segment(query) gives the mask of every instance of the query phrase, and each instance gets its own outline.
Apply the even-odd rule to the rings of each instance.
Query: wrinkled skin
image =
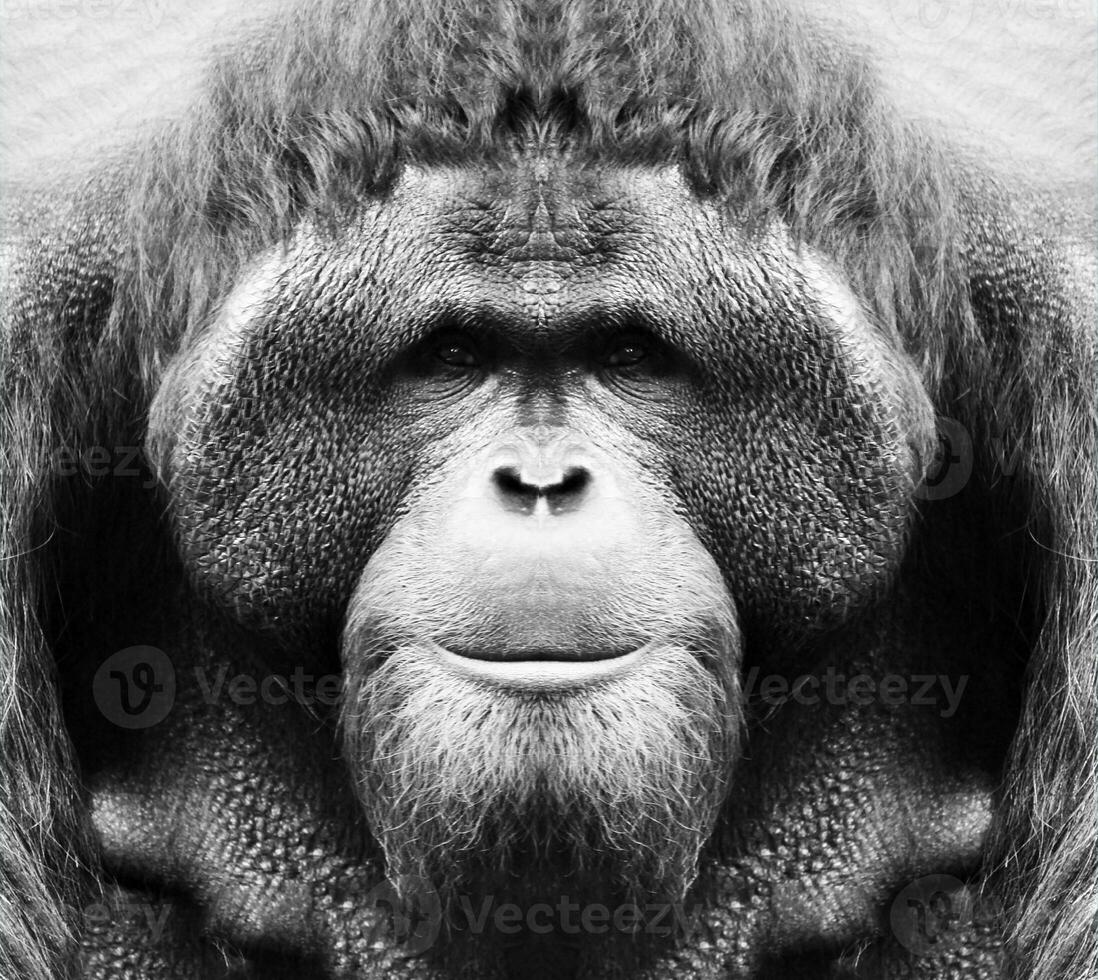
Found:
[[[956,87],[946,49],[926,44],[968,23],[883,4],[878,17],[922,46],[940,81],[890,71],[884,48],[777,0],[311,0],[224,35],[182,108],[122,146],[77,154],[5,197],[0,313],[0,756],[0,975],[25,977],[562,978],[1017,978],[1048,980],[1094,975],[1097,641],[1092,201],[1034,167],[1027,182],[994,161],[994,123],[976,115],[967,152],[952,143],[941,93]],[[977,23],[952,46],[968,58]]]
[[[63,644],[67,705],[105,862],[119,889],[89,920],[83,962],[87,976],[453,976],[465,965],[478,976],[997,976],[995,924],[970,915],[935,949],[890,938],[889,903],[911,881],[936,872],[964,879],[977,868],[996,770],[1013,722],[1009,627],[958,621],[946,588],[908,558],[933,519],[917,519],[916,489],[933,451],[933,413],[915,368],[862,312],[823,258],[791,245],[781,228],[747,230],[688,191],[674,168],[597,168],[551,157],[500,168],[409,168],[390,198],[366,204],[337,234],[311,227],[253,263],[214,319],[187,338],[159,384],[146,445],[167,503],[173,543],[156,565],[129,560],[112,527],[99,530],[100,558],[67,574],[96,579],[110,553],[118,608]],[[471,713],[412,734],[471,780],[460,753],[484,731],[467,720],[485,706],[485,670],[502,676],[491,695],[547,737],[575,718],[582,741],[561,738],[574,763],[605,758],[607,774],[629,762],[620,742],[579,716],[589,695],[623,714],[645,697],[675,701],[674,682],[700,667],[717,683],[700,731],[716,738],[708,769],[679,773],[694,808],[662,813],[696,821],[676,841],[677,869],[625,868],[618,853],[585,877],[552,859],[529,859],[521,885],[457,849],[425,855],[392,834],[394,779],[370,752],[387,733],[359,707],[386,693],[452,694]],[[688,888],[677,928],[636,941],[623,932],[507,936],[438,930],[437,915],[411,936],[384,913],[386,857],[406,860],[414,905],[430,876],[450,867],[474,900],[614,902],[624,881],[642,898]],[[743,686],[753,667],[762,675],[948,675],[981,710],[946,712],[943,700],[769,705]],[[90,701],[94,668],[129,639],[166,650],[176,671],[175,705],[162,723],[131,733],[109,725]],[[340,672],[347,688],[341,717],[327,704],[235,703],[217,677],[292,675],[298,665],[311,677]],[[516,784],[512,805],[563,805],[598,784],[599,772],[583,772],[571,797],[551,759],[533,754],[539,788]],[[564,654],[640,648],[645,656],[605,674],[590,695]],[[508,659],[531,649],[555,651],[566,680],[551,698],[537,672]],[[643,714],[627,731],[655,753],[666,718]],[[477,366],[444,364],[459,342],[476,344]],[[508,753],[487,747],[479,771],[503,773]],[[650,355],[633,366],[606,356],[643,345]],[[159,517],[134,509],[134,541]],[[492,651],[493,665],[437,648]]]

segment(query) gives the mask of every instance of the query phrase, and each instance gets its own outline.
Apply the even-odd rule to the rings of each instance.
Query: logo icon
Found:
[[[131,647],[118,651],[101,664],[93,679],[93,695],[96,705],[107,720],[121,728],[134,730],[152,727],[165,719],[174,704],[176,689],[175,670],[168,656],[158,648],[144,645]]]

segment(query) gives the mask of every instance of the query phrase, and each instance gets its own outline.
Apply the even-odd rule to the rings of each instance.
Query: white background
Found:
[[[1059,171],[1077,180],[1096,181],[1096,98],[1098,59],[1095,0],[803,0],[843,24],[853,38],[878,52],[886,82],[911,110],[979,134],[979,142],[1034,161],[1040,173]],[[197,79],[210,38],[231,38],[238,31],[243,9],[252,16],[276,6],[276,1],[186,0],[0,0],[0,169],[8,175],[38,168],[44,159],[83,154],[105,137],[115,141],[130,127],[182,104]]]

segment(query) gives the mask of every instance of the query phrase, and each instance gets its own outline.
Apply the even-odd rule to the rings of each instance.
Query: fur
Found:
[[[836,263],[885,328],[917,360],[940,413],[958,419],[984,447],[997,432],[1020,444],[1024,472],[1008,487],[995,479],[990,451],[982,452],[962,506],[966,531],[950,570],[969,589],[1001,562],[1017,568],[1024,587],[986,605],[1016,619],[1030,649],[1024,701],[986,859],[989,883],[1003,896],[1017,976],[1045,980],[1089,976],[1094,968],[1096,757],[1098,750],[1098,592],[1093,571],[1096,505],[1092,266],[1051,242],[1094,236],[1028,188],[1000,185],[926,131],[897,118],[865,58],[841,40],[769,3],[646,0],[549,3],[399,2],[309,4],[213,59],[202,101],[95,176],[41,196],[26,193],[8,225],[14,246],[4,311],[3,548],[0,618],[4,784],[0,831],[5,889],[3,974],[35,978],[63,976],[69,962],[74,914],[94,887],[94,855],[59,705],[50,645],[65,617],[52,604],[47,544],[60,532],[58,514],[94,491],[62,488],[50,478],[52,459],[65,446],[140,444],[145,411],[166,361],[188,331],[199,329],[246,259],[310,214],[333,219],[360,194],[383,194],[405,161],[485,161],[547,146],[595,160],[679,161],[699,193],[724,200],[750,220],[774,215]]]

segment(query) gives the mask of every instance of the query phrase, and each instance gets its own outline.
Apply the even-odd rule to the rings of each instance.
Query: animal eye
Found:
[[[644,344],[636,341],[628,341],[619,344],[611,349],[604,359],[605,366],[612,368],[621,368],[634,366],[648,358],[650,351]]]
[[[476,353],[468,343],[458,339],[446,339],[435,348],[435,358],[450,367],[465,369],[472,369],[478,367],[480,362]]]

